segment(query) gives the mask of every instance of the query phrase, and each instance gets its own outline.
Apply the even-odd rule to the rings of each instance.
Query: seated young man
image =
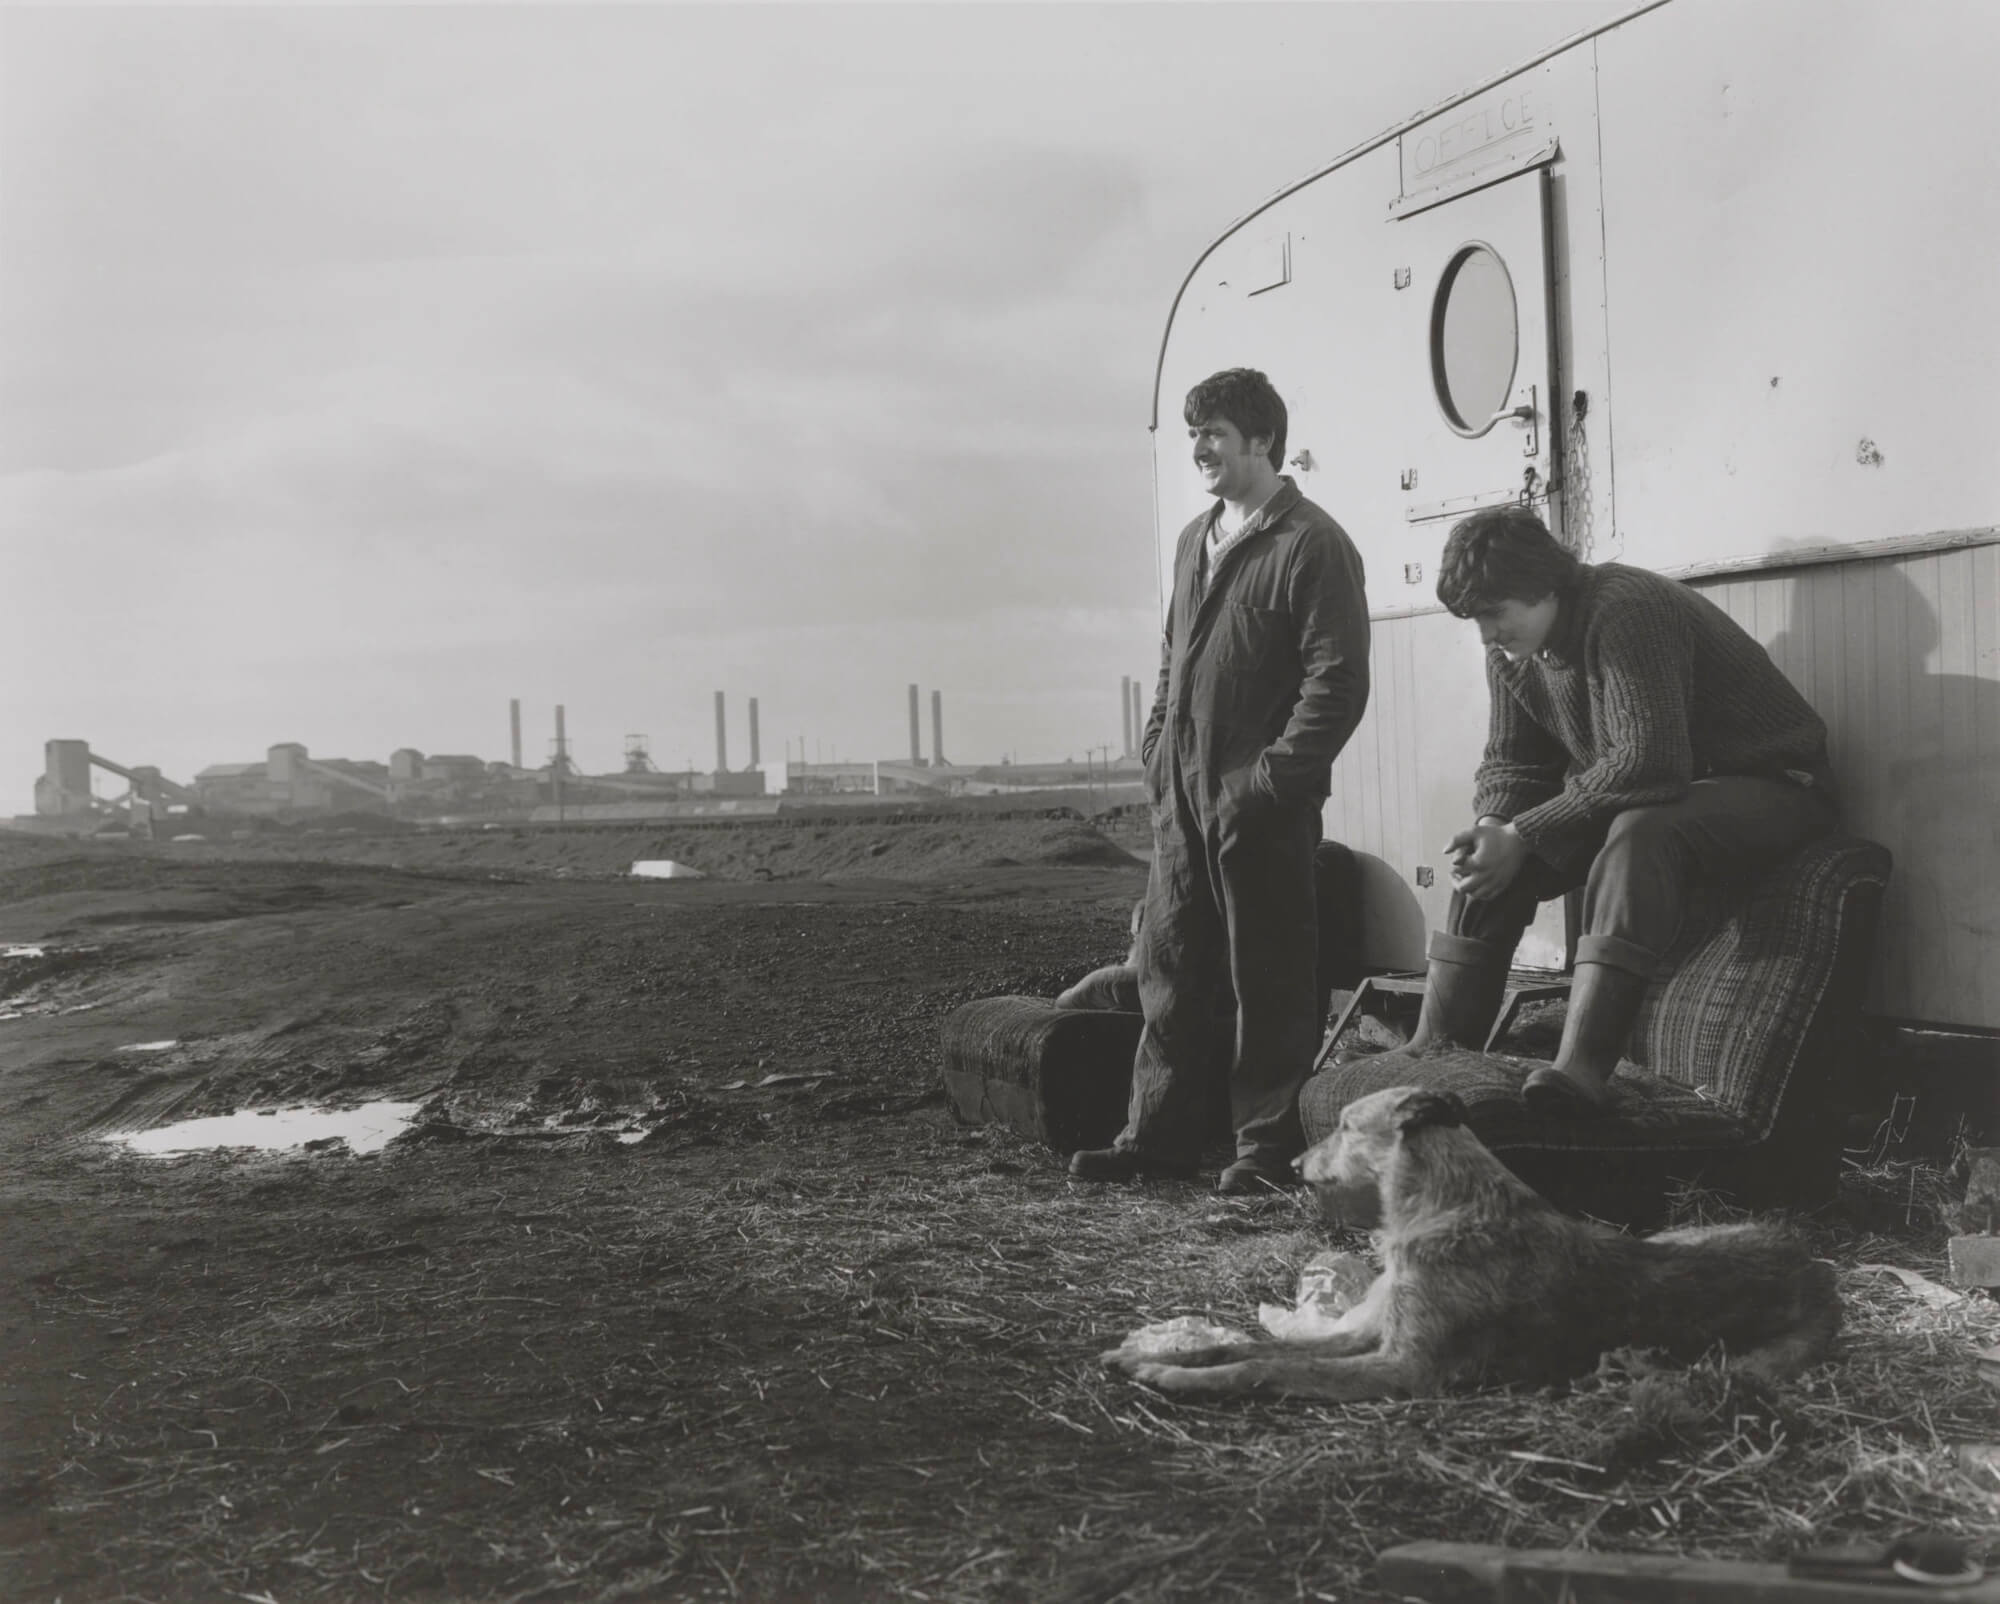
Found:
[[[1474,514],[1451,531],[1440,565],[1436,594],[1450,613],[1476,622],[1487,651],[1490,735],[1475,781],[1474,823],[1447,844],[1454,890],[1446,929],[1431,938],[1426,991],[1412,1049],[1443,1040],[1478,1047],[1495,1019],[1516,945],[1541,902],[1583,887],[1583,920],[1565,1026],[1556,1059],[1527,1077],[1523,1098],[1540,1113],[1576,1114],[1601,1106],[1650,981],[1680,925],[1688,886],[1701,879],[1750,877],[1834,826],[1824,723],[1754,639],[1696,590],[1647,571],[1615,564],[1583,565],[1524,507],[1503,507]]]

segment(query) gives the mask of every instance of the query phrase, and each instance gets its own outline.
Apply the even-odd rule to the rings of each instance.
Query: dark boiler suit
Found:
[[[1173,1163],[1199,1159],[1217,1064],[1213,1018],[1220,988],[1232,987],[1238,1006],[1228,1089],[1238,1156],[1287,1161],[1303,1146],[1295,1106],[1324,1029],[1316,1014],[1313,860],[1333,761],[1357,726],[1367,701],[1369,634],[1362,561],[1345,532],[1288,477],[1206,573],[1207,539],[1220,505],[1190,523],[1179,538],[1155,701],[1142,741],[1156,846],[1135,951],[1144,1028],[1136,1054],[1128,1119],[1116,1145]]]

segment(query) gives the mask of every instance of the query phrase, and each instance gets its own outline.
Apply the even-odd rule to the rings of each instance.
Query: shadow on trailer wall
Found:
[[[1894,1019],[1976,1028],[2000,1017],[2000,700],[2000,679],[1973,674],[1983,619],[1989,674],[2000,665],[2000,544],[1699,582],[1698,587],[1756,637],[1827,722],[1844,826],[1890,847],[1898,864],[1885,898],[1884,929],[1867,1003],[1870,1012]]]

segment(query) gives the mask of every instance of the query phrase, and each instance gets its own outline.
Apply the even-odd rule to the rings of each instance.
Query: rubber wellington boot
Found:
[[[1431,938],[1425,989],[1417,1025],[1406,1047],[1413,1052],[1448,1044],[1482,1051],[1500,1008],[1509,974],[1509,956],[1483,940],[1436,931]]]
[[[1349,1060],[1384,1069],[1401,1060],[1418,1057],[1435,1048],[1451,1044],[1482,1051],[1504,996],[1509,969],[1507,956],[1485,941],[1439,932],[1432,935],[1424,991],[1417,1024],[1408,1042],[1387,1052],[1356,1054]]]
[[[1651,979],[1614,965],[1580,962],[1575,968],[1561,1041],[1555,1061],[1532,1072],[1523,1083],[1522,1096],[1529,1109],[1539,1115],[1558,1118],[1601,1112],[1609,1102],[1607,1086],[1628,1042]]]

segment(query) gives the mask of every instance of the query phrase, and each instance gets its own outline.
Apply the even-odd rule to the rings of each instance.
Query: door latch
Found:
[[[1527,387],[1527,402],[1496,412],[1489,420],[1489,425],[1511,418],[1525,429],[1523,455],[1529,457],[1539,456],[1539,428],[1538,387],[1532,384]]]

